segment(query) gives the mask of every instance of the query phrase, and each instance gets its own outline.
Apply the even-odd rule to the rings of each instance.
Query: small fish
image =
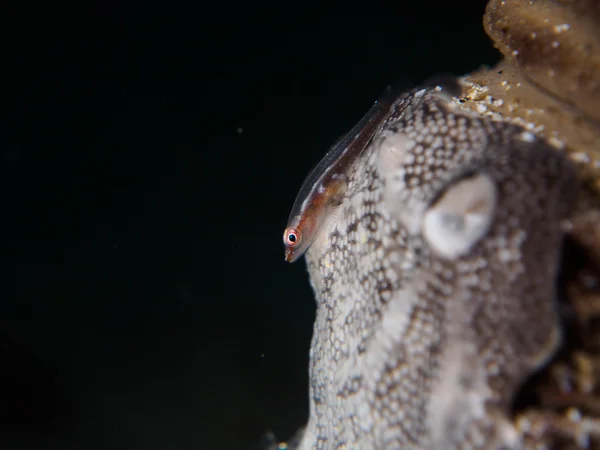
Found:
[[[318,164],[314,167],[305,180],[294,203],[283,237],[285,249],[285,261],[294,262],[305,252],[315,239],[325,220],[333,208],[339,205],[347,186],[347,171],[362,153],[387,117],[396,97],[392,93],[392,89],[388,88],[382,96],[370,109],[366,114],[350,131],[337,141]]]

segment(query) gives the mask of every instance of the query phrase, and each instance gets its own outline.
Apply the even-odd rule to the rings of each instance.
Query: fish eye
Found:
[[[287,230],[284,237],[284,241],[285,245],[292,247],[297,246],[300,242],[301,239],[300,234],[296,229],[292,228]]]

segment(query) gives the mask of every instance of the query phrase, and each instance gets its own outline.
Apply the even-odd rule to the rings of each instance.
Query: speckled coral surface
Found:
[[[485,29],[505,58],[496,68],[478,70],[459,79],[460,88],[450,96],[426,90],[405,109],[371,147],[353,174],[353,187],[339,212],[308,255],[310,275],[319,305],[311,354],[311,415],[301,448],[480,448],[569,449],[600,448],[600,238],[600,73],[600,3],[596,0],[490,0],[484,19]],[[490,229],[463,258],[477,262],[450,261],[431,251],[418,230],[432,195],[449,185],[435,182],[467,163],[464,150],[483,167],[501,168],[500,155],[516,156],[506,143],[515,138],[528,150],[539,146],[557,165],[561,184],[548,182],[545,169],[507,171],[518,180],[510,196],[503,190],[498,210],[529,219],[509,231],[496,216]],[[463,146],[452,166],[437,165],[459,148],[452,141],[460,135],[456,117],[488,136],[502,136],[497,142],[466,133],[477,145]],[[545,208],[510,209],[511,199],[538,198],[534,193],[545,192]],[[485,243],[494,242],[498,226],[513,238],[496,240],[514,250],[496,254]],[[571,199],[574,209],[561,230],[556,225],[567,211],[560,208]],[[562,230],[569,235],[566,254],[560,255]],[[425,107],[422,102],[434,95],[438,109]],[[520,278],[498,282],[502,275],[520,273]],[[394,156],[381,154],[385,149],[403,149]],[[562,156],[576,165],[576,179]],[[438,138],[453,128],[453,139]],[[522,341],[529,351],[514,353]],[[571,188],[583,186],[575,200]],[[480,302],[488,292],[495,301]],[[557,279],[555,270],[562,263],[562,274]],[[557,340],[554,330],[562,330],[562,340]],[[559,292],[558,309],[551,309]],[[491,159],[480,158],[487,152],[495,156]],[[439,122],[450,113],[455,119]],[[422,138],[406,137],[416,131]],[[439,151],[426,151],[437,145]]]
[[[308,252],[307,258],[318,307],[311,353],[311,416],[300,448],[516,448],[518,438],[507,412],[514,392],[525,377],[550,356],[561,338],[554,304],[554,286],[562,236],[561,225],[576,195],[575,174],[563,155],[522,128],[478,116],[458,107],[444,92],[434,88],[413,91],[400,98],[389,121],[354,168],[345,200]],[[498,199],[489,230],[463,255],[452,259],[439,254],[422,239],[423,217],[441,194],[475,173],[485,173],[498,189]]]

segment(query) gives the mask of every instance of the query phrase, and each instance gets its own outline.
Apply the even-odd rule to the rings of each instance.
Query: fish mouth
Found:
[[[298,256],[296,252],[294,252],[294,249],[290,248],[286,248],[285,251],[285,257],[284,257],[286,262],[290,263],[294,262],[297,258],[297,256]]]

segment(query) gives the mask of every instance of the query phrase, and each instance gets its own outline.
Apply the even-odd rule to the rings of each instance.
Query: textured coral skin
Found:
[[[497,47],[511,64],[518,67],[528,79],[557,98],[576,107],[595,120],[600,120],[600,26],[600,2],[593,0],[552,1],[506,0],[493,0],[488,3],[484,24],[487,32],[493,39]]]
[[[401,97],[384,129],[354,167],[347,196],[306,256],[318,307],[311,353],[311,416],[299,448],[404,448],[518,448],[518,435],[508,416],[511,400],[524,378],[551,356],[561,339],[555,305],[555,281],[563,233],[560,223],[566,218],[577,194],[575,172],[567,157],[520,127],[475,116],[437,88],[414,90]],[[498,198],[489,227],[481,237],[471,242],[468,251],[457,257],[442,256],[423,239],[423,218],[443,193],[474,174],[484,174],[497,189]]]
[[[430,88],[408,92],[396,105],[396,113],[351,171],[352,188],[306,256],[317,301],[317,315],[311,351],[310,381],[311,415],[303,436],[288,448],[542,449],[557,450],[600,449],[600,127],[600,2],[595,0],[489,0],[483,26],[505,58],[498,66],[463,76],[447,89]],[[474,173],[498,188],[488,227],[468,241],[459,254],[443,253],[443,238],[427,239],[427,218],[449,192],[469,192],[456,188],[461,182],[476,189]],[[567,231],[567,251],[560,254]]]

